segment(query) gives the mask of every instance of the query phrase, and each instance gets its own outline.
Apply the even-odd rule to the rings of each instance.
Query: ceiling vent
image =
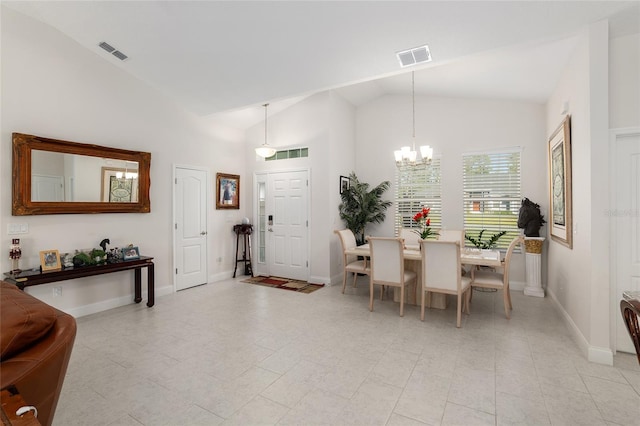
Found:
[[[428,45],[418,47],[398,52],[397,51],[397,56],[402,68],[423,63],[429,62],[432,60]]]
[[[129,58],[128,57],[128,56],[121,52],[122,51],[117,50],[112,46],[106,42],[102,41],[104,42],[99,43],[99,47],[110,53],[119,59],[123,61]]]

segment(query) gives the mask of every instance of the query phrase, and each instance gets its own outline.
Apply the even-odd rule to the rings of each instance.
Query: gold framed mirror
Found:
[[[150,200],[149,195],[151,154],[147,152],[133,151],[53,139],[13,132],[13,159],[12,212],[13,216],[53,214],[112,213],[150,213]]]

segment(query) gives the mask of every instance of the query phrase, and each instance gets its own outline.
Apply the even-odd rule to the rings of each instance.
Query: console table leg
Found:
[[[151,308],[154,304],[154,269],[154,264],[152,263],[147,267],[148,269],[148,293],[147,297],[148,299],[147,306]]]
[[[135,293],[134,302],[136,303],[140,303],[142,299],[141,288],[141,268],[136,268],[134,271],[134,283],[135,283],[134,287]]]

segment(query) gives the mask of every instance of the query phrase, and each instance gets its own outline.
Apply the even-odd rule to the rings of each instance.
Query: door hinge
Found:
[[[306,266],[308,269],[309,264],[308,266],[308,261],[306,261]]]
[[[177,182],[177,178],[175,178],[175,184],[179,183]]]
[[[306,183],[307,188],[309,185],[309,181],[307,178]]]
[[[175,272],[177,276],[178,272],[178,268],[177,267],[175,271],[177,272]]]
[[[306,227],[308,227],[308,220],[306,220]]]
[[[176,222],[175,224],[175,228],[177,231],[178,227],[178,225]]]

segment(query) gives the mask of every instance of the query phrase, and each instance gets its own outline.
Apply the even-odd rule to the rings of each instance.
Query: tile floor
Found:
[[[463,316],[463,328],[456,330],[454,303],[446,311],[428,310],[425,322],[419,321],[419,307],[405,306],[405,316],[400,319],[398,303],[376,300],[374,313],[369,312],[366,279],[342,296],[340,286],[327,287],[309,295],[247,284],[232,280],[201,286],[158,298],[154,308],[134,304],[79,319],[77,338],[53,425],[316,425],[636,425],[640,424],[640,367],[633,355],[617,354],[614,368],[587,362],[579,352],[549,298],[539,299],[512,292],[514,308],[511,320],[504,319],[501,294],[474,292],[470,316]]]

